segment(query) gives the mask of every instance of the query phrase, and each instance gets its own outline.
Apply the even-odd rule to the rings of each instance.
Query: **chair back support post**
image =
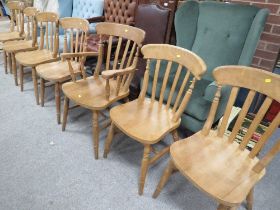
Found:
[[[35,21],[36,19],[35,31],[35,35],[34,33],[35,37],[37,33],[37,29],[39,26],[40,34],[40,39],[39,50],[41,50],[45,49],[51,51],[52,53],[53,58],[56,58],[58,55],[59,39],[58,35],[59,27],[59,18],[57,14],[52,12],[39,12],[36,16]],[[36,44],[37,42],[37,38],[36,40]]]

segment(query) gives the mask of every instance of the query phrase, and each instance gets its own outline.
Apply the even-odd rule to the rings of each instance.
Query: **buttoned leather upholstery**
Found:
[[[73,8],[72,17],[78,17],[88,19],[88,18],[102,16],[104,3],[104,0],[73,0]],[[93,24],[90,24],[90,33],[94,33],[95,31],[95,23],[91,23]]]
[[[104,12],[105,22],[112,22],[130,25],[134,25],[135,14],[135,10],[137,6],[137,0],[105,0],[104,3]],[[88,38],[88,42],[87,49],[89,51],[97,51],[98,49],[99,36],[95,34],[91,34]]]
[[[134,22],[134,16],[136,5],[137,5],[136,0],[105,0],[104,3],[105,12],[104,10],[105,16],[105,21],[109,22],[113,22],[118,23],[130,25]]]

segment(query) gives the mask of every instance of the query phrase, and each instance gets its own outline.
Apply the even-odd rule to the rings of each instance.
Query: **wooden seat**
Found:
[[[55,62],[44,64],[39,65],[36,69],[37,73],[38,76],[45,79],[45,80],[57,82],[63,82],[71,79],[71,76],[68,69],[69,67],[67,62],[65,61],[57,61]],[[71,64],[72,65],[74,74],[80,75],[81,74],[80,67],[80,63],[75,61],[72,61]]]
[[[15,40],[24,39],[24,37],[20,36],[20,32],[14,31],[12,32],[4,32],[0,33],[0,42],[5,42]]]
[[[165,105],[159,107],[159,104],[156,100],[153,104],[149,98],[145,98],[142,104],[137,100],[132,101],[115,107],[111,109],[110,114],[111,119],[114,124],[122,131],[127,135],[132,137],[136,140],[144,144],[154,144],[161,140],[165,135],[174,130],[180,125],[180,120],[176,121],[177,122],[172,121],[174,114],[171,109],[166,109]]]
[[[28,40],[22,40],[18,41],[19,40],[15,41],[11,41],[4,43],[3,47],[3,51],[4,50],[9,53],[14,52],[16,53],[21,51],[30,49],[33,50],[37,49],[37,48],[32,46],[32,40],[26,41]]]
[[[108,101],[105,96],[106,94],[105,85],[106,87],[106,81],[103,77],[94,78],[93,76],[88,78],[85,80],[80,80],[76,82],[71,82],[63,84],[62,87],[63,92],[70,100],[75,101],[75,103],[81,106],[91,110],[103,110],[111,104],[115,102],[124,97],[128,96],[129,92],[128,90],[124,91],[120,91],[120,93],[116,96],[114,93],[117,87],[117,81],[114,79],[110,79],[110,97]]]
[[[56,13],[48,12],[40,12],[36,13],[33,34],[36,36],[33,36],[33,43],[36,43],[38,45],[38,49],[33,51],[20,52],[15,55],[15,60],[19,63],[20,75],[20,79],[21,91],[23,91],[23,83],[24,67],[32,67],[32,77],[34,88],[34,92],[37,105],[39,105],[39,97],[37,76],[36,71],[36,67],[41,64],[57,61],[59,60],[58,53],[58,16]],[[40,42],[38,43],[37,42],[37,28],[41,29],[40,30]]]
[[[135,71],[138,59],[139,52],[146,33],[143,30],[133,27],[125,25],[113,23],[98,23],[96,26],[97,33],[100,37],[98,53],[98,61],[94,72],[94,76],[86,78],[86,75],[82,67],[82,79],[76,80],[72,67],[68,68],[73,82],[66,83],[61,86],[64,93],[64,108],[62,129],[64,132],[65,128],[69,109],[69,99],[79,105],[92,111],[92,122],[93,142],[95,159],[98,159],[99,141],[99,131],[110,126],[110,120],[103,125],[99,127],[99,114],[106,116],[101,112],[108,108],[113,103],[121,99],[125,99],[129,93],[129,86]],[[102,73],[102,75],[99,75],[102,66],[104,51],[104,47],[103,36],[109,36],[107,45],[105,69]],[[70,62],[73,57],[66,53],[62,56]],[[112,45],[115,38],[117,41],[117,46],[115,50],[112,50]],[[120,49],[124,49],[123,53]],[[76,45],[79,43],[76,40]]]
[[[85,76],[84,63],[87,56],[92,55],[96,55],[96,53],[85,52],[86,48],[85,46],[89,29],[89,24],[87,20],[80,18],[62,18],[59,23],[64,31],[64,47],[63,52],[61,55],[62,58],[61,61],[53,62],[49,62],[45,64],[39,65],[36,67],[37,73],[40,78],[40,86],[41,106],[44,106],[44,102],[45,82],[48,81],[55,84],[55,97],[56,101],[57,121],[60,125],[61,117],[61,109],[60,105],[61,97],[61,85],[65,82],[71,80],[71,72],[73,77],[80,75]],[[72,56],[69,60],[65,60],[65,56]],[[75,45],[74,44],[74,40],[79,40],[80,42],[80,46],[77,41]]]
[[[157,161],[161,157],[169,151],[169,146],[158,152],[151,146],[164,138],[167,134],[171,133],[174,141],[178,141],[178,136],[176,128],[180,125],[181,120],[181,116],[190,98],[197,79],[198,81],[206,70],[206,66],[202,59],[195,54],[185,49],[171,45],[161,44],[149,44],[142,47],[142,53],[147,62],[143,85],[139,98],[131,102],[115,107],[110,111],[110,115],[112,122],[105,144],[104,155],[105,159],[108,153],[113,139],[115,127],[133,139],[144,144],[144,148],[138,192],[142,196],[148,167]],[[152,93],[150,98],[146,95],[150,78],[154,74],[152,85]],[[168,81],[172,80],[172,86],[170,90],[166,89]],[[178,87],[178,94],[174,94],[176,87]],[[171,104],[172,99],[175,102],[173,108]],[[151,150],[156,154],[151,157]],[[183,80],[179,83],[180,75]],[[176,74],[174,78],[171,77],[172,74]],[[150,70],[151,66],[154,66],[154,69]],[[163,62],[168,65],[162,65]]]
[[[16,57],[16,59],[20,64],[25,66],[34,67],[38,65],[46,62],[50,62],[58,60],[58,58],[54,58],[52,52],[48,51],[50,50],[37,50],[26,52],[17,53],[15,57]]]
[[[217,86],[217,91],[215,96],[206,122],[202,130],[192,136],[171,145],[170,151],[171,159],[162,176],[153,197],[157,197],[173,171],[177,169],[190,181],[201,190],[214,199],[219,203],[218,210],[228,209],[235,210],[246,198],[248,206],[248,210],[252,210],[253,202],[253,190],[255,185],[265,174],[265,168],[280,150],[280,138],[276,143],[264,157],[260,159],[257,156],[267,141],[280,124],[280,111],[264,132],[251,151],[247,150],[247,146],[274,99],[280,103],[280,93],[278,89],[280,85],[280,76],[269,72],[249,67],[239,66],[223,66],[215,69],[213,73]],[[225,133],[232,109],[240,88],[245,88],[249,91],[246,99],[229,136]],[[219,103],[222,86],[231,86],[232,88],[223,118],[217,129],[218,130],[211,130]],[[243,122],[257,93],[263,94],[266,98],[246,131],[242,126]],[[245,134],[240,144],[235,141],[237,134],[241,131]]]
[[[265,169],[260,174],[252,170],[258,161],[258,158],[248,158],[249,151],[243,152],[239,150],[239,144],[235,142],[230,145],[226,138],[217,138],[215,132],[213,132],[206,137],[200,133],[197,133],[190,137],[184,140],[175,142],[170,148],[170,152],[173,162],[177,169],[203,191],[222,203],[228,203],[237,205],[241,203],[248,194],[252,188],[265,174]]]

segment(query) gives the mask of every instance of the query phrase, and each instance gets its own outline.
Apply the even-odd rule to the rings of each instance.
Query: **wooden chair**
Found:
[[[197,79],[198,81],[206,70],[206,66],[202,59],[193,53],[189,51],[179,47],[163,44],[149,44],[142,47],[142,53],[147,62],[144,78],[143,87],[139,96],[136,100],[130,102],[113,108],[110,112],[110,116],[112,121],[110,129],[106,140],[104,152],[104,158],[106,158],[113,138],[115,127],[116,127],[130,137],[143,144],[144,144],[144,151],[141,168],[141,172],[139,186],[139,194],[142,195],[148,167],[169,151],[169,146],[158,152],[153,149],[152,145],[157,143],[164,138],[167,134],[171,133],[174,141],[178,140],[178,136],[176,130],[179,126],[181,121],[181,116],[191,96],[191,95]],[[168,79],[169,79],[171,70],[175,70],[176,74],[170,92],[166,88]],[[152,87],[152,93],[151,97],[146,97],[149,78],[153,73],[154,77]],[[185,74],[184,79],[181,85],[178,95],[174,96],[174,91],[177,85],[180,74]],[[157,78],[160,73],[164,73],[159,99],[155,96],[159,89],[160,79]],[[152,59],[156,61],[155,71],[150,71],[150,63]],[[166,68],[161,68],[161,64],[165,61],[169,61]],[[176,100],[175,105],[171,107],[171,100]],[[149,156],[152,150],[156,154],[152,157]],[[173,68],[178,64],[177,69]],[[190,81],[192,77],[192,83]]]
[[[106,123],[100,129],[98,121],[99,119],[99,114],[103,114],[101,111],[106,109],[115,102],[125,98],[129,95],[129,86],[135,71],[137,63],[140,48],[145,37],[145,33],[143,30],[130,26],[114,23],[107,23],[103,22],[96,25],[97,34],[99,35],[101,41],[103,36],[109,36],[109,40],[105,67],[105,71],[101,72],[103,76],[99,75],[101,68],[103,59],[104,43],[99,42],[98,61],[94,74],[94,76],[86,78],[85,72],[83,75],[83,79],[76,81],[75,75],[70,70],[71,76],[73,81],[62,85],[62,89],[65,95],[64,102],[64,109],[62,130],[65,130],[66,123],[69,107],[69,99],[73,101],[77,104],[88,109],[92,110],[93,115],[92,116],[93,126],[92,130],[93,134],[93,142],[95,155],[95,159],[98,159],[99,135],[100,130],[107,127],[110,123]],[[117,38],[118,42],[116,50],[112,52],[112,41]],[[62,57],[68,60],[75,56],[64,54]],[[124,44],[125,45],[125,49],[121,56],[120,54],[120,50]]]
[[[269,72],[249,67],[241,66],[223,66],[215,69],[213,75],[218,85],[217,91],[207,120],[202,130],[190,137],[172,144],[170,150],[171,159],[169,165],[165,170],[156,190],[152,196],[156,198],[167,181],[173,170],[177,169],[190,181],[201,190],[214,199],[220,204],[218,209],[237,209],[243,200],[247,199],[248,205],[248,209],[252,210],[253,192],[254,185],[265,175],[265,168],[280,150],[280,139],[264,157],[259,159],[257,155],[278,126],[280,122],[280,115],[279,111],[273,122],[269,126],[251,151],[247,150],[246,147],[273,100],[280,102],[280,94],[279,90],[280,84],[280,76]],[[234,141],[239,130],[253,100],[257,92],[264,94],[266,98],[250,126],[240,145]],[[247,97],[231,133],[228,138],[224,135],[231,111],[240,88],[245,88],[249,90]],[[212,123],[218,106],[221,92],[221,87],[225,85],[233,86],[231,92],[223,119],[217,130],[211,130]]]
[[[23,67],[32,67],[32,76],[34,87],[34,91],[37,105],[39,105],[39,100],[38,85],[36,71],[36,66],[45,63],[53,62],[59,60],[58,53],[58,16],[56,13],[48,12],[41,12],[36,15],[35,22],[34,33],[37,34],[37,26],[41,27],[40,28],[40,40],[39,49],[34,51],[24,52],[17,53],[15,57],[20,66],[20,81],[21,91],[23,91],[23,76],[24,74]],[[37,43],[37,36],[33,36],[35,37],[35,43]]]
[[[15,84],[17,86],[18,86],[18,82],[17,73],[16,63],[15,54],[19,52],[31,51],[37,49],[37,45],[36,47],[35,42],[34,32],[33,28],[35,20],[35,16],[38,12],[37,8],[32,7],[28,7],[24,9],[23,14],[24,12],[24,17],[27,21],[26,23],[27,27],[27,31],[25,33],[25,39],[23,40],[8,41],[4,43],[3,47],[4,53],[10,55],[12,64],[12,73],[14,74]],[[5,66],[5,72],[7,75],[7,66]]]
[[[89,28],[89,24],[86,19],[78,18],[64,18],[59,21],[64,31],[64,47],[63,52],[61,55],[64,59],[64,56],[73,56],[72,59],[67,60],[63,59],[59,61],[54,62],[40,65],[36,67],[37,73],[40,78],[40,90],[41,106],[45,106],[44,105],[45,81],[49,81],[55,84],[55,96],[56,100],[57,120],[58,124],[60,124],[61,108],[60,104],[61,98],[60,94],[61,90],[61,85],[65,82],[71,80],[71,72],[76,78],[76,76],[85,74],[84,67],[84,63],[87,56],[98,55],[98,53],[94,52],[86,52],[86,47],[87,39]],[[74,46],[74,40],[76,41]],[[67,62],[71,62],[71,64]]]
[[[7,7],[9,8],[10,12],[10,31],[8,32],[0,32],[0,42],[4,43],[8,41],[19,40],[23,40],[24,38],[24,32],[23,21],[24,23],[23,14],[24,4],[23,2],[15,1],[11,1],[7,3]],[[7,72],[7,66],[9,65],[10,72],[12,73],[12,59],[10,54],[3,51],[4,63],[5,72]]]

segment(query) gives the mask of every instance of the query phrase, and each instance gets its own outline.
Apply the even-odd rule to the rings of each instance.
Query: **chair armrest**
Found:
[[[86,19],[90,22],[89,23],[105,22],[103,21],[105,21],[105,17],[103,16],[97,16],[99,17],[94,17]]]
[[[204,92],[203,98],[207,101],[211,102],[211,104],[213,100],[218,87],[216,83],[214,82],[216,81],[214,81],[210,83],[206,88]],[[220,100],[223,100],[229,96],[231,88],[228,86],[223,86],[221,90],[221,95]]]
[[[120,76],[131,73],[132,72],[136,69],[132,67],[129,68],[117,70],[107,70],[102,72],[102,76],[104,79],[108,79],[118,76]]]
[[[69,59],[77,57],[83,57],[94,56],[98,56],[98,52],[80,52],[78,53],[62,53],[60,54],[61,58],[65,59]]]

